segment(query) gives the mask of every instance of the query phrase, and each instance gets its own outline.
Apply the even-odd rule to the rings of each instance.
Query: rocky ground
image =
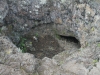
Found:
[[[0,75],[100,75],[100,28],[100,1],[98,0],[0,0]]]

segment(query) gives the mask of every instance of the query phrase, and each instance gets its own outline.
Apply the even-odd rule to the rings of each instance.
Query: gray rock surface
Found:
[[[99,75],[100,73],[100,28],[100,1],[98,0],[0,0],[0,33],[2,32],[3,34],[8,36],[8,37],[0,35],[0,75]],[[39,59],[35,58],[33,54],[26,53],[22,53],[20,49],[15,46],[12,42],[12,41],[17,44],[19,43],[20,37],[22,35],[23,35],[32,29],[39,26],[43,26],[44,24],[51,25],[50,27],[51,27],[55,30],[57,34],[65,36],[72,36],[76,38],[80,41],[81,47],[78,51],[72,54],[68,55],[67,50],[60,53],[51,58],[46,57],[42,59]]]
[[[3,36],[1,36],[0,39],[0,74],[3,75],[26,75],[30,74],[30,75],[36,72],[35,71],[36,65],[38,64],[37,60],[38,61],[34,56],[34,55],[26,53],[21,53],[21,50],[16,47],[7,37]]]
[[[12,74],[18,75],[16,74],[21,75],[26,75],[30,74],[30,75],[34,74],[39,75],[69,75],[99,75],[100,64],[99,60],[100,56],[100,47],[97,47],[98,43],[92,44],[92,47],[91,45],[86,48],[81,48],[80,51],[73,54],[69,56],[65,56],[67,55],[67,52],[65,51],[56,55],[51,59],[46,57],[41,60],[36,59],[34,56],[34,55],[27,53],[21,53],[20,49],[17,48],[7,37],[3,36],[1,36],[0,39],[0,44],[1,42],[0,47],[0,74],[3,75],[14,75]]]
[[[28,31],[32,28],[36,27],[40,25],[49,24],[54,24],[57,25],[52,27],[59,33],[56,34],[67,36],[73,36],[77,38],[80,42],[81,46],[83,47],[92,42],[99,41],[100,39],[97,37],[100,37],[99,32],[100,12],[99,8],[100,6],[100,1],[98,0],[92,0],[94,1],[89,0],[85,1],[86,0],[60,0],[54,0],[56,1],[50,0],[31,0],[7,0],[9,11],[7,14],[7,9],[3,16],[3,18],[6,24],[9,28],[8,31],[11,30],[14,32],[9,32],[9,37],[11,38],[15,41],[13,42],[17,42],[19,40],[14,39],[15,37],[16,36],[19,36]],[[7,7],[7,5],[7,4],[3,4],[6,5],[6,6],[2,7],[2,9],[8,8]],[[13,36],[11,37],[10,37],[12,33],[17,35]],[[3,3],[6,3],[4,0]],[[2,2],[1,0],[1,4],[2,6]],[[3,10],[2,11],[3,13]]]
[[[7,1],[5,0],[1,1],[3,0],[0,0],[0,23],[3,23],[3,20],[8,13],[9,8],[8,7]],[[0,26],[1,26],[1,25],[0,24]]]

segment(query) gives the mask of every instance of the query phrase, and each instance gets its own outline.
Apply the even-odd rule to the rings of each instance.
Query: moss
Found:
[[[99,62],[99,59],[95,59],[94,61],[93,59],[93,65],[96,66],[96,63]]]
[[[57,39],[61,39],[61,37],[57,34],[55,34],[55,36]]]
[[[58,39],[62,39],[61,38],[58,34],[58,31],[55,29],[53,29],[54,36]]]
[[[36,72],[34,73],[32,74],[34,75],[38,75],[38,73]]]
[[[94,31],[96,29],[93,27],[92,26],[91,31]]]
[[[39,37],[39,34],[37,33],[36,32],[34,36],[36,37]]]
[[[59,65],[62,65],[63,63],[63,61],[61,61],[60,60]]]
[[[100,43],[98,43],[97,46],[100,47]]]
[[[9,25],[8,28],[11,32],[13,28],[13,26],[11,25]]]
[[[27,51],[26,47],[25,42],[27,39],[22,37],[21,36],[19,46],[23,53],[27,52]]]
[[[79,23],[79,21],[80,20],[76,19],[76,23]]]
[[[85,42],[85,47],[87,47],[88,46],[88,42]]]
[[[62,34],[65,35],[66,33],[67,32],[63,31]]]
[[[97,58],[96,60],[93,60],[93,63],[97,63],[98,62]]]

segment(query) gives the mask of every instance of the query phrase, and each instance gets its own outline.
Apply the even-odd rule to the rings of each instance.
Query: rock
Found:
[[[89,73],[88,75],[99,75],[100,74],[100,70],[97,69],[99,68],[94,67]]]
[[[88,1],[80,0],[71,1],[65,0],[54,0],[56,1],[50,0],[42,0],[44,1],[39,0],[35,1],[36,0],[8,0],[8,8],[10,9],[7,15],[4,20],[5,20],[6,25],[11,25],[13,26],[12,31],[15,33],[19,33],[19,37],[20,36],[24,33],[26,33],[31,29],[40,25],[49,24],[54,24],[57,26],[53,27],[55,26],[51,27],[54,28],[57,32],[57,34],[67,36],[72,36],[76,38],[80,41],[81,46],[84,47],[92,42],[94,42],[100,40],[98,37],[100,36],[99,33],[99,17],[98,19],[95,17],[100,16],[99,12],[100,10],[97,9],[96,6],[98,3],[98,1],[94,1],[86,0]],[[13,41],[16,42],[17,40]],[[6,3],[5,1],[4,3]],[[6,5],[5,7],[7,7]],[[8,34],[10,34],[9,32]],[[99,11],[96,11],[97,10]]]
[[[96,63],[96,69],[97,67],[99,71],[100,69],[100,61]]]
[[[1,69],[6,68],[6,71],[7,71],[8,75],[13,75],[14,74],[14,72],[17,73],[19,75],[20,74],[20,75],[27,75],[27,74],[32,74],[35,73],[36,65],[38,64],[37,59],[35,59],[33,55],[30,54],[27,54],[27,53],[25,54],[18,53],[18,54],[13,54],[9,56],[6,56],[6,59],[5,60],[6,62],[4,62],[4,63],[2,62],[2,65],[4,64],[4,65],[7,65],[8,67],[4,67],[4,66],[2,67],[2,66],[0,67]],[[4,75],[5,75],[6,72],[4,71],[1,72],[4,73]],[[12,70],[14,70],[13,74],[10,74],[12,72]],[[8,68],[11,67],[11,69],[13,69],[11,70]],[[23,73],[24,72],[24,74],[20,74],[20,73]],[[1,71],[1,70],[0,70]],[[18,72],[17,72],[18,71]],[[21,71],[22,71],[22,72]],[[19,74],[18,73],[19,73]],[[2,75],[3,75],[3,74]]]
[[[5,36],[1,36],[0,39],[0,52],[1,52],[5,53],[9,55],[10,54],[20,53],[22,51],[14,45],[9,38]]]
[[[37,70],[39,74],[40,75],[62,75],[69,74],[71,73],[66,73],[57,65],[56,61],[46,57],[42,59],[41,64],[38,68]]]
[[[3,75],[26,75],[35,73],[36,65],[40,62],[36,62],[39,60],[35,58],[34,55],[26,53],[21,53],[21,50],[16,47],[9,39],[9,38],[5,36],[1,36],[0,39],[0,66],[1,64],[0,69],[0,74]]]
[[[9,9],[8,6],[7,2],[5,1],[7,0],[2,0],[4,1],[0,1],[0,23],[3,23],[3,20],[7,14]]]
[[[66,72],[70,72],[75,74],[76,75],[87,75],[88,71],[83,65],[82,63],[77,63],[77,61],[75,60],[71,60],[73,61],[66,62],[61,66],[64,71]]]
[[[7,65],[11,66],[12,68],[23,69],[25,72],[30,73],[34,73],[35,69],[36,64],[37,66],[37,61],[34,57],[33,55],[27,53],[23,54],[19,53],[20,54],[13,54],[9,56],[5,63]]]
[[[3,75],[28,75],[28,74],[24,72],[26,71],[15,69],[14,69],[9,66],[0,64],[0,74]]]
[[[38,71],[39,75],[53,75],[55,71],[56,73],[57,69],[60,69],[57,67],[57,63],[53,60],[46,57],[41,61],[41,65],[38,67]]]
[[[99,69],[100,71],[100,64],[99,60],[100,48],[99,49],[100,35],[100,1],[98,0],[50,0],[4,0],[0,1],[0,27],[3,26],[0,29],[5,34],[3,35],[7,35],[11,38],[9,39],[8,37],[0,35],[0,75],[34,75],[32,74],[41,75],[98,75],[100,74]],[[44,26],[45,25],[51,25],[50,27],[56,31],[56,34],[64,36],[70,36],[74,37],[79,40],[80,43],[82,48],[77,52],[72,54],[73,55],[67,55],[67,52],[65,52],[58,54],[54,57],[51,59],[46,57],[41,60],[38,59],[34,57],[34,55],[27,53],[22,53],[20,49],[15,46],[12,42],[12,41],[17,44],[19,43],[20,39],[20,37],[24,35],[30,31],[30,30],[40,26]],[[32,47],[31,43],[29,46]],[[45,26],[44,29],[45,31]]]

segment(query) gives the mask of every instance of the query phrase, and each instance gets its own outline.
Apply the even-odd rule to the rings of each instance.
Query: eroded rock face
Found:
[[[38,75],[48,75],[46,74],[51,75],[96,75],[94,74],[99,75],[100,63],[99,58],[100,60],[100,47],[97,47],[97,44],[93,44],[86,48],[69,56],[70,57],[66,56],[67,55],[67,51],[65,51],[61,53],[58,54],[51,59],[47,57],[46,57],[41,60],[38,59],[34,57],[34,55],[27,53],[21,53],[20,49],[17,48],[8,38],[4,36],[0,36],[0,74],[3,75],[33,75],[33,74]]]
[[[73,36],[77,38],[80,42],[82,46],[83,47],[92,42],[99,41],[100,39],[98,37],[100,36],[99,33],[100,11],[99,7],[100,7],[99,3],[100,3],[98,0],[94,1],[88,0],[87,1],[83,0],[64,0],[54,0],[56,1],[50,0],[16,0],[8,0],[7,3],[5,1],[1,1],[1,6],[4,3],[6,3],[2,8],[1,12],[4,12],[5,10],[5,13],[1,14],[2,18],[1,20],[5,19],[6,26],[7,24],[10,29],[8,29],[8,31],[12,29],[9,36],[13,35],[11,34],[17,34],[14,36],[19,36],[23,34],[21,33],[26,33],[28,31],[32,28],[36,27],[40,25],[49,24],[53,24],[57,25],[52,27],[56,30],[57,30],[58,34],[68,36]],[[14,39],[16,37],[12,36],[14,37],[10,37],[15,41],[13,42],[19,41]],[[8,10],[8,9],[5,8],[9,8],[9,13]]]
[[[9,10],[8,5],[6,1],[6,0],[1,1],[3,0],[1,0],[0,3],[0,23],[3,23],[3,19],[4,19],[8,12],[8,8]],[[1,25],[0,24],[0,26],[1,26]]]
[[[38,64],[37,60],[38,61],[34,56],[34,55],[26,53],[25,54],[21,53],[21,50],[16,47],[7,37],[3,36],[1,37],[0,38],[0,74],[3,75],[26,75],[30,74],[30,75],[34,73],[35,71],[36,65]]]
[[[46,57],[39,61],[38,59],[34,57],[34,55],[27,53],[22,53],[19,48],[16,47],[8,38],[4,36],[0,36],[0,75],[48,75],[99,75],[100,73],[99,71],[100,69],[100,43],[98,43],[100,40],[100,36],[99,32],[100,32],[99,26],[100,18],[100,1],[98,0],[54,0],[6,0],[2,0],[4,1],[0,1],[0,23],[2,23],[3,20],[5,24],[5,26],[0,25],[2,27],[0,30],[1,31],[3,30],[5,34],[6,34],[16,42],[20,40],[19,38],[20,36],[25,34],[26,33],[31,29],[40,25],[48,24],[53,24],[51,27],[55,29],[57,33],[57,34],[67,36],[73,36],[77,38],[79,40],[82,47],[88,45],[88,47],[83,49],[81,47],[80,51],[68,56],[66,51],[63,52],[56,55],[51,59]]]

